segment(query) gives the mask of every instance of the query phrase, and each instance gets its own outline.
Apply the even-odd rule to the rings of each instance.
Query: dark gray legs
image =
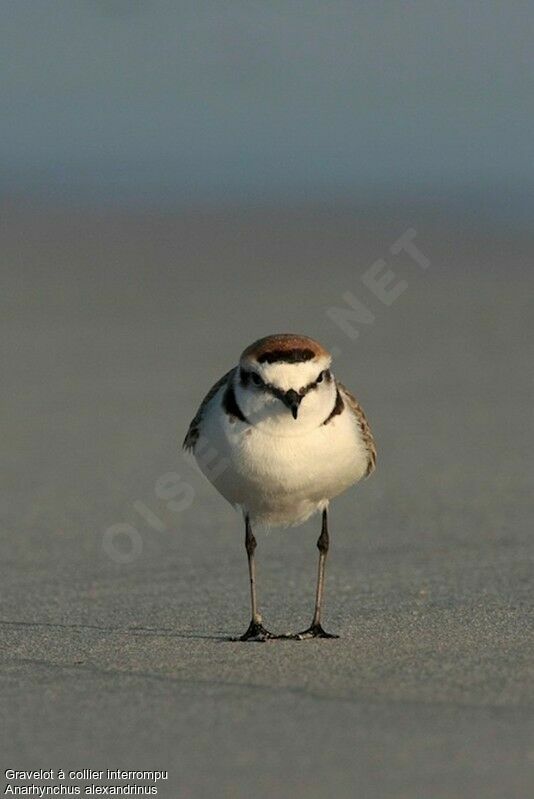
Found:
[[[301,639],[318,637],[325,638],[336,638],[340,636],[327,633],[321,626],[321,614],[324,591],[325,571],[326,559],[329,548],[329,540],[327,510],[323,509],[321,532],[317,542],[317,546],[319,550],[318,574],[316,591],[315,608],[313,618],[310,627],[300,633],[297,633],[295,637]]]
[[[252,531],[248,514],[245,520],[246,529],[245,540],[245,546],[247,554],[250,584],[251,610],[251,620],[247,630],[237,641],[263,641],[271,639],[287,639],[300,640],[319,637],[324,638],[337,638],[338,636],[325,632],[321,625],[321,612],[324,592],[325,570],[326,559],[329,547],[329,540],[327,516],[327,509],[323,510],[321,532],[317,542],[319,553],[318,573],[314,613],[312,622],[309,628],[299,633],[292,635],[276,635],[266,630],[262,623],[261,615],[258,611],[256,589],[255,554],[257,543]]]
[[[245,546],[247,554],[250,584],[251,606],[251,621],[247,630],[238,640],[245,641],[251,640],[262,641],[279,637],[265,629],[261,623],[261,616],[258,611],[256,589],[255,554],[257,543],[252,531],[248,514],[245,520],[246,527],[245,542]]]

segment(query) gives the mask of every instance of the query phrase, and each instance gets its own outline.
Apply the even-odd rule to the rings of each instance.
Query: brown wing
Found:
[[[225,386],[235,371],[235,367],[230,370],[212,386],[204,398],[196,414],[191,422],[182,446],[189,451],[193,451],[198,440],[200,434],[199,430],[203,415],[207,405],[210,401],[217,393],[221,387]]]
[[[354,413],[360,426],[364,443],[367,451],[368,459],[368,465],[366,475],[367,477],[375,470],[376,466],[377,454],[375,442],[368,422],[363,409],[351,392],[342,384],[338,382],[336,382],[344,400]]]

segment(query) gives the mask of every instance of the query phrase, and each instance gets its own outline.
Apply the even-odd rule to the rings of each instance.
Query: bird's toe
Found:
[[[335,639],[340,637],[336,634],[332,634],[325,631],[320,624],[312,624],[310,627],[303,631],[295,634],[294,637],[297,640],[305,640],[315,638],[322,638]]]
[[[252,620],[246,632],[242,635],[232,640],[245,642],[246,641],[254,641],[261,642],[276,639],[280,637],[270,632],[258,621]]]

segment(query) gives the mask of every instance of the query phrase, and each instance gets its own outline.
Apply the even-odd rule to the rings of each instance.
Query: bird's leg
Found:
[[[268,639],[273,639],[277,637],[264,628],[262,624],[262,619],[257,607],[256,586],[255,561],[255,551],[257,544],[255,537],[252,532],[249,517],[247,513],[245,520],[246,527],[245,542],[245,547],[247,552],[250,583],[251,605],[252,618],[247,631],[237,640],[244,641],[252,640],[257,641],[264,641]]]
[[[326,559],[329,547],[329,539],[327,515],[327,509],[325,508],[322,514],[322,523],[321,532],[317,542],[317,546],[319,550],[318,577],[317,581],[315,605],[314,615],[310,627],[300,633],[297,633],[294,637],[298,639],[302,639],[319,637],[324,638],[336,638],[340,636],[328,633],[321,627],[321,613],[324,590],[325,571]]]

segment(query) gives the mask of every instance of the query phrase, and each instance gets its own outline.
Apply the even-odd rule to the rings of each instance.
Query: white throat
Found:
[[[327,372],[330,362],[329,358],[323,357],[304,362],[292,363],[280,362],[259,364],[255,363],[241,364],[244,370],[258,373],[269,388],[254,385],[250,380],[242,382],[239,368],[236,372],[234,379],[234,390],[237,403],[248,422],[265,434],[282,437],[293,437],[303,435],[322,424],[334,408],[337,390],[334,378]],[[302,397],[296,420],[288,406],[276,395],[276,391],[284,393],[292,389]],[[311,388],[307,388],[315,382],[322,372],[324,376]]]

